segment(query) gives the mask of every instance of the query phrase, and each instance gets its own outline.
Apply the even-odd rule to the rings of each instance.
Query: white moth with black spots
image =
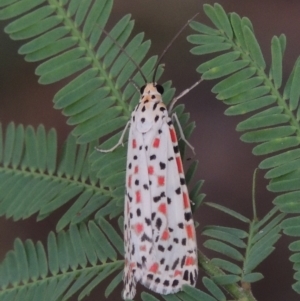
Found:
[[[130,124],[128,143],[126,174],[126,189],[124,209],[124,232],[125,264],[123,278],[124,282],[123,299],[133,299],[136,293],[136,284],[139,282],[153,291],[162,294],[176,293],[181,290],[184,284],[195,286],[198,274],[196,234],[191,209],[189,196],[187,188],[175,130],[172,121],[172,117],[177,121],[182,139],[193,149],[185,139],[176,115],[168,116],[168,110],[162,100],[163,88],[155,82],[155,76],[160,60],[170,45],[189,22],[178,32],[158,61],[153,76],[153,82],[147,84],[140,89],[141,93],[140,101],[133,111],[117,145],[108,150],[96,149],[102,152],[110,152],[123,143],[125,133]],[[177,100],[186,94],[201,82],[200,80],[190,88],[182,92],[178,97],[173,99],[169,112]],[[116,44],[127,54],[125,50],[111,37]],[[143,77],[146,83],[146,78],[141,72],[140,68],[136,65]],[[136,63],[128,56],[134,64]]]
[[[195,285],[198,273],[196,236],[184,174],[175,130],[161,96],[163,90],[161,86],[150,83],[142,88],[142,96],[131,116],[128,144],[126,182],[125,208],[124,212],[125,230],[124,234],[125,248],[125,262],[123,299],[132,299],[135,294],[136,283],[140,282],[151,290],[161,294],[177,293],[181,289],[183,284]]]

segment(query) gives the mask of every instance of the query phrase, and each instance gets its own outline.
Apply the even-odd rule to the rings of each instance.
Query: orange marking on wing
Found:
[[[192,257],[187,257],[185,263],[186,266],[193,265],[195,264],[195,259]]]
[[[139,169],[138,166],[135,166],[134,171],[135,174],[137,174]]]
[[[173,143],[177,142],[177,139],[175,131],[173,128],[170,128],[170,132],[171,140]]]
[[[159,267],[158,263],[155,263],[150,267],[149,271],[153,273],[156,273]]]
[[[164,204],[160,204],[158,208],[158,211],[164,214],[166,214],[167,210],[166,204],[162,203]]]
[[[135,223],[134,229],[135,227],[135,231],[137,234],[141,234],[141,232],[142,232],[144,227],[142,223],[137,223],[136,225]]]
[[[191,239],[194,239],[194,233],[192,225],[186,225],[186,227],[187,237]]]
[[[184,208],[186,209],[190,207],[189,204],[190,206],[189,198],[187,194],[188,193],[183,192],[183,198]]]
[[[141,194],[139,190],[137,191],[136,192],[136,203],[140,203],[141,201]]]
[[[128,187],[131,188],[131,181],[132,177],[133,176],[129,175],[128,180]]]
[[[179,276],[177,275],[182,275],[182,272],[178,270],[175,270],[174,275],[174,277]]]
[[[137,147],[136,140],[137,139],[133,139],[132,142],[132,148],[136,148]]]
[[[153,146],[154,148],[158,148],[160,143],[160,139],[159,138],[155,138],[154,143],[153,141]]]
[[[158,186],[164,186],[165,184],[165,177],[163,176],[158,176]]]
[[[151,175],[154,173],[154,169],[153,166],[148,166],[148,174]]]
[[[169,231],[167,230],[165,230],[162,235],[161,238],[161,240],[168,240],[169,238]]]
[[[181,159],[178,155],[178,157],[176,157],[176,164],[177,162],[178,171],[179,173],[183,173],[182,162],[181,163]]]

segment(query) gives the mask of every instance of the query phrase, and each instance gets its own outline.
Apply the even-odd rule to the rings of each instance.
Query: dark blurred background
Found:
[[[227,117],[222,114],[227,107],[216,99],[210,91],[215,82],[210,81],[203,83],[181,100],[186,106],[186,110],[191,113],[191,119],[196,121],[197,126],[190,141],[196,149],[196,158],[199,162],[199,168],[196,178],[205,180],[202,192],[207,195],[205,200],[219,203],[236,210],[248,217],[252,217],[251,193],[253,172],[262,159],[251,154],[253,146],[243,143],[239,140],[240,134],[235,131],[236,124],[242,119],[238,117]],[[7,35],[3,33],[3,29],[8,22],[0,22],[0,121],[4,129],[10,121],[36,126],[43,123],[48,131],[52,127],[57,129],[60,146],[71,130],[61,112],[53,109],[52,97],[64,83],[43,86],[38,84],[34,71],[37,65],[32,63],[26,63],[17,52],[22,42],[11,41]],[[166,0],[162,1],[148,0],[115,0],[113,11],[107,27],[108,29],[125,14],[131,13],[136,22],[134,33],[145,31],[146,39],[152,39],[151,54],[160,54],[175,34],[197,11],[201,12],[197,19],[201,22],[210,24],[203,12],[202,5],[213,1],[187,0]],[[241,16],[248,16],[253,23],[257,39],[261,46],[269,69],[270,63],[270,44],[272,36],[285,33],[287,37],[287,45],[284,62],[284,75],[285,81],[299,53],[300,40],[299,20],[300,2],[295,0],[261,0],[243,1],[225,0],[219,2],[227,12],[236,12]],[[299,300],[299,296],[292,291],[292,265],[288,260],[289,253],[287,249],[290,239],[285,237],[280,240],[275,251],[257,270],[265,275],[265,279],[253,285],[253,292],[258,301],[268,301]],[[188,52],[191,46],[186,40],[186,36],[191,30],[187,28],[173,45],[163,60],[166,66],[162,81],[171,79],[178,93],[194,83],[199,77],[195,70],[198,65],[210,57],[195,57]],[[16,236],[24,240],[28,238],[45,242],[47,234],[54,229],[59,216],[64,212],[65,208],[56,214],[36,224],[34,217],[24,221],[14,222],[0,218],[0,260],[11,247]],[[196,218],[200,225],[215,224],[243,227],[217,211],[206,207],[201,207]],[[274,195],[266,191],[265,187],[267,183],[263,178],[263,171],[258,172],[256,197],[259,217],[265,215],[270,209]],[[100,300],[99,290],[92,293],[88,300]],[[199,248],[202,249],[203,237],[198,236]]]

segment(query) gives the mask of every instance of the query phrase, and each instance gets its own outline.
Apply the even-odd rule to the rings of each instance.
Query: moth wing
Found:
[[[152,198],[152,221],[153,245],[150,260],[147,264],[147,269],[143,275],[142,283],[154,291],[163,294],[175,293],[180,290],[183,284],[195,285],[198,273],[197,262],[195,232],[190,207],[190,202],[188,196],[187,188],[184,181],[184,175],[175,132],[169,117],[162,125],[159,133],[153,137],[152,146],[148,154],[148,169],[153,170],[153,174],[149,176],[152,183],[150,187],[150,194]]]

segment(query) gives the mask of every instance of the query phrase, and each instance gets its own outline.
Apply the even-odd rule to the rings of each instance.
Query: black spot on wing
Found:
[[[158,245],[158,250],[162,252],[166,251],[165,250],[165,249],[162,245]]]
[[[192,216],[191,212],[187,212],[183,215],[185,216],[185,220],[188,221],[192,218]]]
[[[150,160],[155,160],[156,159],[156,155],[151,155],[150,158]]]
[[[179,263],[179,258],[177,258],[174,262],[171,269],[174,270],[175,270],[177,266]]]
[[[158,230],[161,228],[162,224],[162,220],[159,218],[157,218],[156,221],[156,226]]]
[[[173,279],[172,286],[172,287],[176,287],[179,283],[179,280],[175,279],[174,281]]]
[[[178,226],[180,229],[183,229],[183,223],[179,223]]]
[[[169,282],[168,280],[165,280],[163,283],[164,286],[168,287],[170,283]]]
[[[181,192],[181,188],[180,187],[175,190],[176,194],[178,194],[178,196]]]
[[[166,164],[162,162],[160,162],[159,165],[160,165],[160,169],[163,170],[166,168]]]

